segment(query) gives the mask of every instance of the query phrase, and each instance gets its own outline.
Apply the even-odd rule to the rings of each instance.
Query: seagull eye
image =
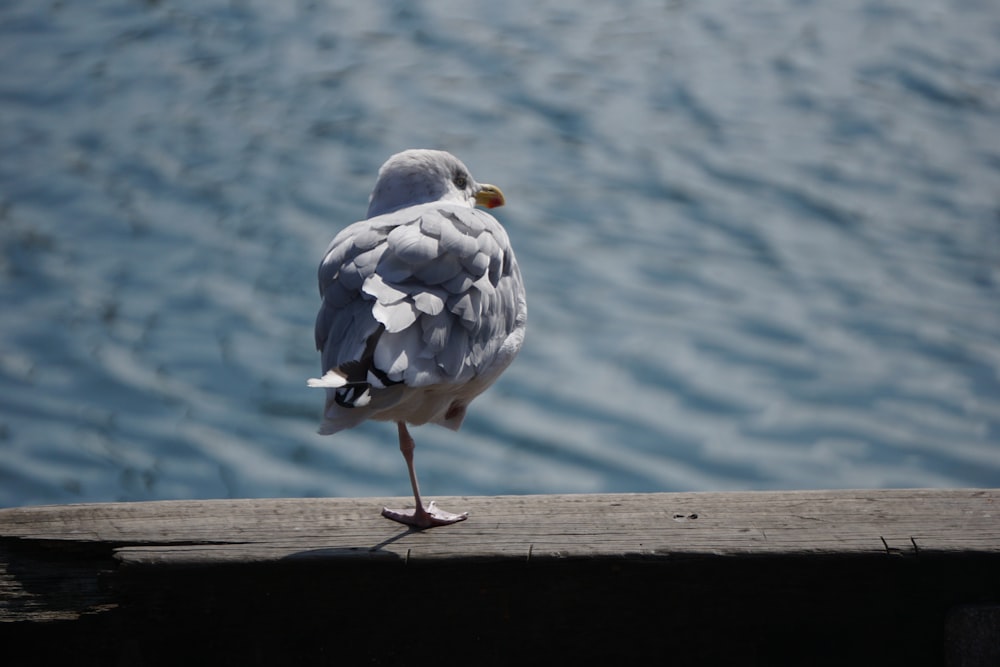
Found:
[[[458,189],[466,189],[468,182],[466,177],[462,175],[457,175],[453,180],[453,182]]]

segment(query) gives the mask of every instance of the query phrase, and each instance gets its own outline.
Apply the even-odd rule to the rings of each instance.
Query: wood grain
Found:
[[[947,552],[1000,552],[1000,490],[955,490],[811,491],[571,495],[440,498],[440,506],[471,511],[469,520],[453,526],[423,531],[409,530],[378,515],[382,505],[405,506],[405,498],[219,500],[172,501],[29,507],[0,510],[0,538],[107,544],[122,563],[183,563],[225,561],[272,561],[293,558],[354,558],[416,561],[430,559],[523,559],[616,557],[667,558],[683,555],[868,554],[929,554]]]

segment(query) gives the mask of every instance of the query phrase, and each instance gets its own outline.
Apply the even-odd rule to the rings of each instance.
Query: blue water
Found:
[[[462,157],[479,180],[502,186],[509,205],[496,213],[509,230],[529,289],[529,333],[524,352],[496,386],[474,404],[462,432],[416,428],[418,470],[427,495],[811,488],[1000,486],[1000,7],[993,0],[945,2],[925,0],[599,3],[438,1],[433,3],[125,1],[54,3],[22,0],[0,4],[0,505],[173,498],[406,495],[409,487],[392,426],[373,423],[328,439],[315,434],[323,396],[304,385],[319,369],[312,338],[318,260],[333,233],[363,215],[376,170],[387,155],[408,147],[442,147]]]

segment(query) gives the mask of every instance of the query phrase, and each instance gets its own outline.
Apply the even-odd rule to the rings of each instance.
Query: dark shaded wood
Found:
[[[977,656],[997,655],[990,626],[1000,602],[1000,522],[997,490],[895,490],[440,498],[445,509],[471,511],[466,522],[420,533],[380,518],[381,505],[406,503],[399,499],[215,500],[0,509],[0,641],[46,660],[73,660],[74,664],[177,664],[196,658],[224,664],[584,664],[637,662],[775,664],[976,665]]]

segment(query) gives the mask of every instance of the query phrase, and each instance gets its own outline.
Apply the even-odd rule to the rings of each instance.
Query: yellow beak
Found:
[[[489,184],[481,184],[475,196],[476,205],[488,208],[493,208],[505,205],[505,199],[501,190],[496,186]]]

